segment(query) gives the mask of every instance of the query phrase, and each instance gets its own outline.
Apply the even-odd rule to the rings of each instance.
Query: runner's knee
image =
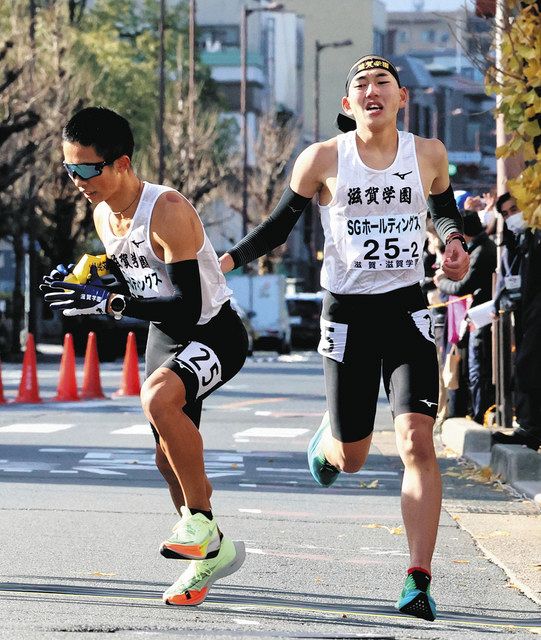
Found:
[[[351,443],[338,443],[336,440],[333,455],[333,464],[346,473],[354,473],[360,470],[364,464],[368,455],[371,437],[368,442],[362,441]]]
[[[407,415],[399,416],[395,421],[397,445],[403,461],[420,462],[431,460],[435,457],[435,453],[433,439],[433,426],[434,420],[428,416],[409,414]]]
[[[151,375],[144,383],[141,390],[141,402],[143,410],[147,418],[156,426],[156,423],[161,421],[163,416],[169,416],[172,409],[177,410],[183,407],[186,403],[184,383],[178,377],[170,372],[164,372],[160,371]],[[174,379],[169,377],[174,375]]]

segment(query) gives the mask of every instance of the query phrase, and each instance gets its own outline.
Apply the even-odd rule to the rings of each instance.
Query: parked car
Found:
[[[287,294],[286,300],[289,316],[292,344],[298,346],[303,346],[316,347],[319,341],[320,335],[320,319],[323,297],[323,292],[318,292],[314,293],[303,293]]]
[[[291,333],[287,308],[285,300],[286,280],[285,276],[280,274],[253,275],[249,274],[233,274],[227,278],[228,285],[233,291],[234,297],[249,317],[255,333],[254,349],[272,349],[281,354],[288,354],[291,350]]]

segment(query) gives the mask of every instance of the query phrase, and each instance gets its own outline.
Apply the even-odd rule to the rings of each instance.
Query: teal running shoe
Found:
[[[307,452],[308,462],[311,474],[315,480],[320,486],[327,487],[331,486],[336,480],[341,471],[327,461],[321,449],[321,439],[326,430],[330,428],[330,422],[328,412],[325,412],[320,426],[310,441]]]
[[[414,571],[407,576],[404,587],[396,604],[396,608],[402,613],[430,621],[434,621],[437,614],[437,610],[435,602],[430,593],[430,579],[425,573],[418,571]]]

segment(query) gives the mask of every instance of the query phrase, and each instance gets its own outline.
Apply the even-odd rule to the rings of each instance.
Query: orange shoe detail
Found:
[[[208,544],[202,545],[192,545],[194,546],[175,544],[166,542],[162,546],[177,554],[180,556],[185,557],[191,559],[202,559],[206,558],[207,552],[207,548]]]
[[[184,593],[172,596],[166,600],[166,604],[171,605],[190,606],[194,606],[202,603],[205,599],[208,593],[208,588],[204,587],[203,589],[199,590],[194,589],[194,590],[185,591]]]

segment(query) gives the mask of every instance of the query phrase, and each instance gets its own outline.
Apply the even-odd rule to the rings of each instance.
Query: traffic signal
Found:
[[[494,18],[496,11],[496,0],[476,0],[475,5],[475,12],[476,16],[484,18]]]

